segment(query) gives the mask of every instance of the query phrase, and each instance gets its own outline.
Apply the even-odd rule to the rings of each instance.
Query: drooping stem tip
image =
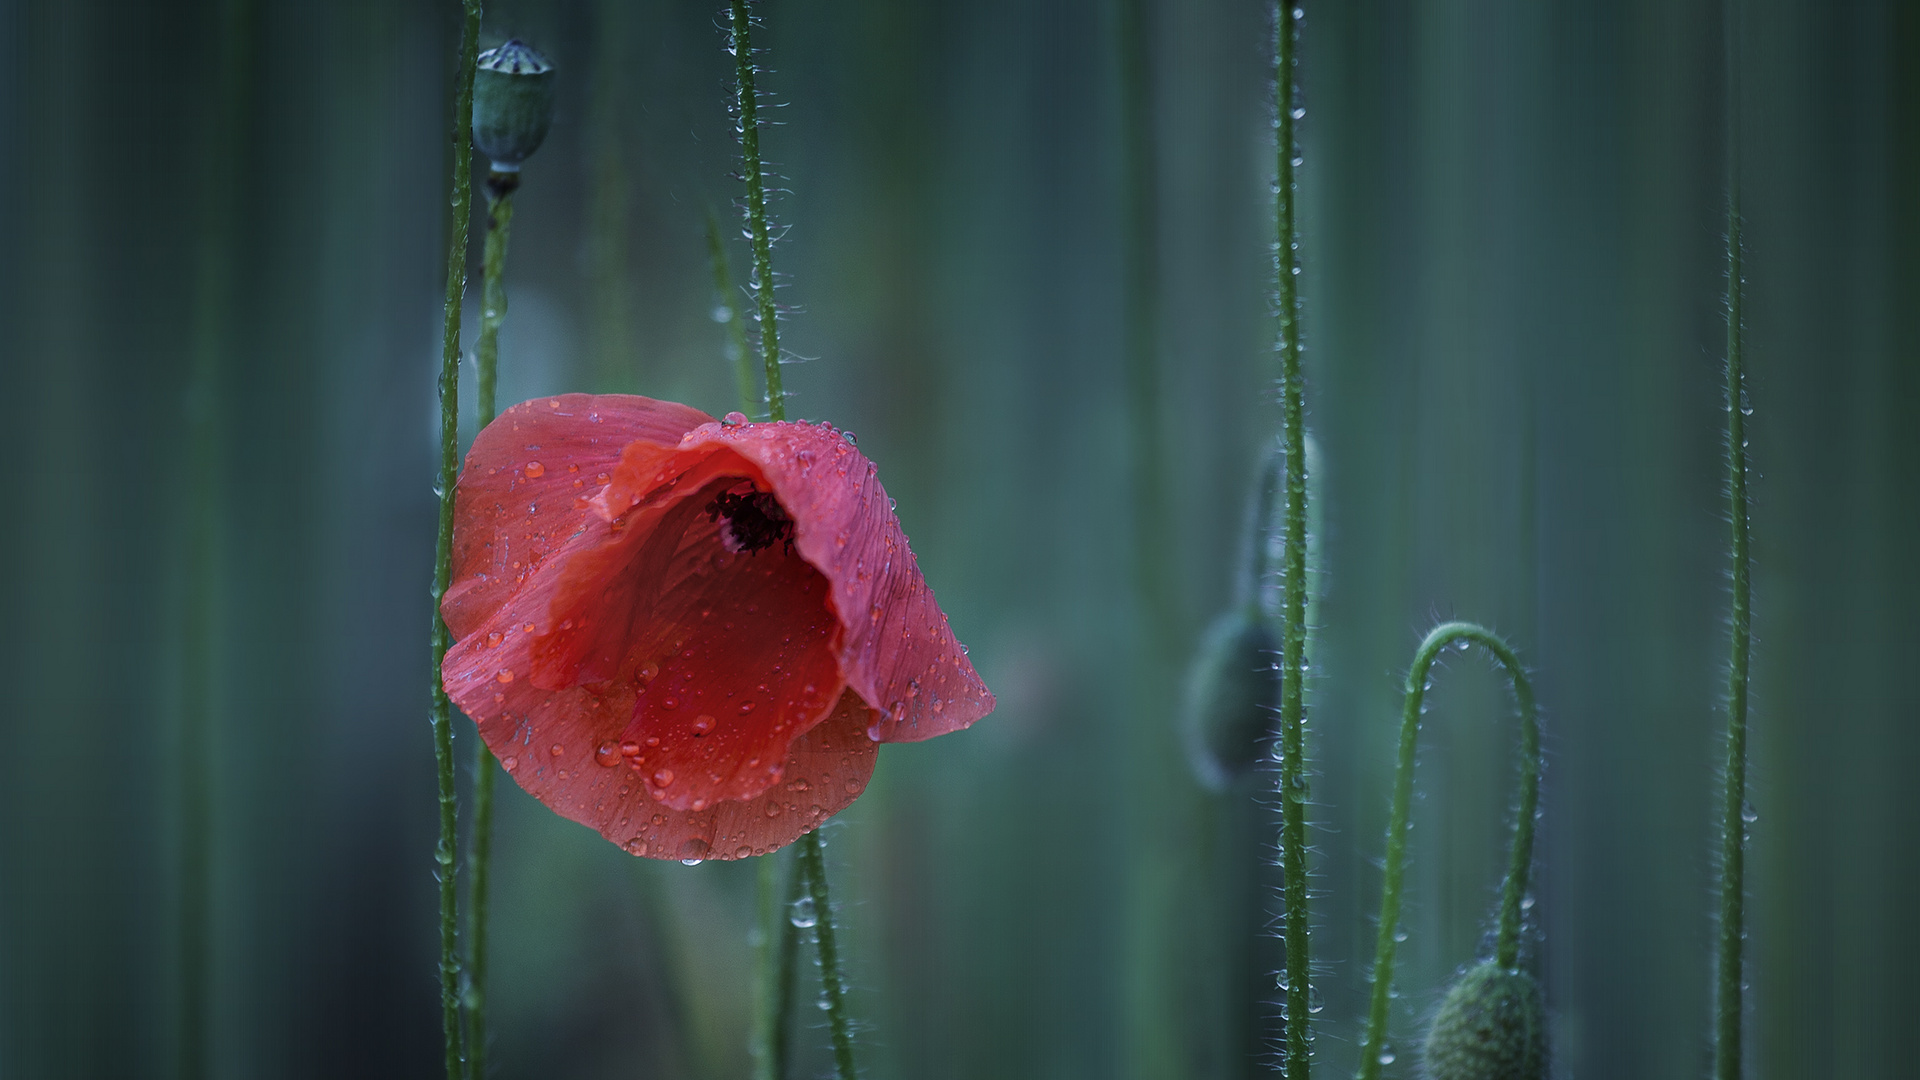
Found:
[[[1408,672],[1389,825],[1367,1031],[1361,1048],[1359,1079],[1377,1080],[1383,1063],[1402,896],[1416,746],[1431,668],[1445,647],[1479,645],[1493,654],[1511,680],[1520,719],[1520,788],[1507,873],[1502,887],[1495,955],[1502,970],[1517,967],[1522,913],[1529,882],[1540,776],[1539,727],[1531,683],[1515,653],[1501,637],[1474,623],[1450,622],[1435,627],[1421,643]]]

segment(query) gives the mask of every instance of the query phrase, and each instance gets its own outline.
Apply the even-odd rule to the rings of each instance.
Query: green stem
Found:
[[[838,1080],[857,1080],[850,1025],[844,1002],[844,983],[836,942],[820,837],[817,829],[804,835],[799,842],[798,872],[804,877],[816,919],[815,932],[824,996],[829,1022]]]
[[[431,624],[430,719],[434,742],[439,811],[439,833],[434,855],[440,895],[440,974],[447,1080],[463,1080],[456,858],[457,816],[450,702],[442,682],[442,663],[451,638],[438,605],[451,580],[453,511],[459,464],[458,391],[462,305],[466,282],[466,257],[471,209],[471,154],[469,144],[481,6],[479,0],[465,0],[450,128],[451,163],[446,291],[443,324],[443,358],[438,382],[441,456],[437,487],[440,495]]]
[[[751,417],[758,413],[760,402],[756,400],[756,381],[742,313],[737,302],[725,248],[717,217],[709,207],[706,215],[707,237],[717,302],[724,312],[729,334],[728,351],[743,412]]]
[[[760,153],[755,78],[756,71],[751,42],[751,16],[747,0],[730,0],[731,24],[730,48],[735,58],[737,119],[747,193],[745,212],[752,250],[752,274],[749,284],[756,300],[769,418],[775,421],[785,421],[784,398],[781,379],[775,288],[771,267],[771,240],[763,166]]]
[[[476,732],[474,751],[474,818],[468,871],[469,898],[466,925],[465,1045],[469,1080],[482,1080],[486,1074],[487,1041],[486,994],[488,975],[488,922],[491,840],[496,771],[495,756]],[[519,173],[490,171],[486,183],[488,215],[484,246],[482,308],[476,347],[477,428],[483,429],[495,419],[499,331],[507,311],[504,270],[513,213],[512,195],[519,185]]]
[[[236,146],[250,96],[249,38],[255,26],[252,0],[224,0],[218,11],[218,69],[210,108],[201,191],[191,347],[189,434],[191,483],[182,654],[182,720],[180,752],[180,876],[177,1077],[194,1080],[209,1073],[212,811],[210,762],[217,705],[216,612],[221,525],[220,470],[223,449],[221,384],[230,349],[229,330],[234,280],[235,194],[240,182]]]
[[[1278,335],[1282,368],[1281,389],[1286,466],[1280,728],[1281,852],[1286,963],[1284,976],[1286,1037],[1284,1071],[1289,1080],[1306,1080],[1311,1068],[1309,914],[1307,884],[1305,809],[1308,797],[1304,760],[1305,707],[1307,488],[1298,286],[1299,264],[1295,208],[1296,98],[1298,20],[1291,0],[1284,0],[1276,13],[1276,103],[1277,119],[1276,226]]]
[[[509,243],[514,206],[512,197],[519,184],[519,173],[490,171],[486,183],[488,210],[487,229],[484,244],[482,306],[476,347],[476,388],[478,400],[478,427],[485,428],[496,416],[496,391],[498,360],[498,334],[507,313],[508,300],[504,285],[504,265]]]
[[[786,1080],[795,966],[798,950],[798,929],[790,918],[794,904],[806,893],[807,878],[796,860],[783,897],[780,887],[779,861],[773,853],[759,858],[758,896],[761,937],[755,952],[758,971],[755,1000],[755,1034],[752,1046],[755,1080]]]
[[[1397,942],[1417,737],[1431,668],[1443,649],[1452,644],[1478,644],[1494,654],[1511,680],[1521,722],[1521,782],[1508,871],[1503,885],[1496,944],[1496,958],[1503,968],[1517,967],[1522,906],[1529,882],[1540,774],[1539,730],[1532,687],[1519,660],[1503,639],[1475,623],[1449,622],[1435,627],[1420,644],[1408,673],[1389,828],[1368,1025],[1357,1075],[1363,1080],[1378,1080],[1389,1015],[1390,992]]]
[[[1727,377],[1727,454],[1732,582],[1730,662],[1728,671],[1726,780],[1723,806],[1714,1075],[1719,1080],[1739,1080],[1742,1074],[1742,1035],[1744,1004],[1744,876],[1747,835],[1746,808],[1746,755],[1749,669],[1751,650],[1751,571],[1745,383],[1742,316],[1743,282],[1739,171],[1739,72],[1737,40],[1737,4],[1729,3],[1727,51],[1728,84]]]

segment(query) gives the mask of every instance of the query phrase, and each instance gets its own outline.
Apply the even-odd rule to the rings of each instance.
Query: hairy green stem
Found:
[[[741,310],[737,301],[718,218],[709,207],[706,217],[707,237],[717,303],[728,329],[728,351],[743,412],[750,417],[756,416],[762,403],[758,400],[755,374]]]
[[[838,953],[819,830],[814,829],[799,840],[797,866],[806,883],[807,895],[811,898],[816,919],[815,932],[824,999],[828,1018],[838,1080],[856,1080],[851,1030],[844,999],[844,982]]]
[[[1284,445],[1286,463],[1280,726],[1281,851],[1285,953],[1284,990],[1286,1034],[1283,1064],[1287,1080],[1306,1080],[1311,1068],[1309,912],[1307,885],[1305,810],[1308,796],[1304,759],[1305,708],[1307,487],[1298,285],[1299,265],[1295,205],[1298,11],[1289,0],[1283,0],[1275,15],[1277,301]]]
[[[1390,1010],[1390,991],[1397,943],[1417,741],[1431,667],[1448,645],[1481,645],[1495,656],[1511,680],[1521,723],[1521,781],[1508,870],[1502,889],[1495,956],[1503,969],[1517,967],[1522,908],[1529,883],[1540,775],[1539,729],[1532,686],[1517,656],[1502,638],[1475,623],[1449,622],[1435,627],[1420,644],[1408,673],[1389,826],[1368,1023],[1357,1075],[1362,1080],[1378,1080]]]
[[[1751,650],[1751,571],[1746,418],[1749,410],[1746,399],[1742,318],[1743,281],[1739,170],[1739,96],[1738,3],[1729,3],[1727,37],[1728,226],[1727,231],[1727,459],[1732,583],[1730,661],[1728,670],[1726,763],[1722,827],[1717,982],[1715,1002],[1714,1073],[1716,1080],[1739,1080],[1743,1073],[1742,1038],[1744,1003],[1744,877],[1747,836],[1746,805],[1746,753],[1749,670]]]
[[[431,618],[430,721],[434,741],[440,829],[434,856],[439,883],[441,992],[447,1080],[462,1080],[463,1070],[456,858],[457,816],[450,702],[442,682],[442,664],[451,638],[438,606],[451,580],[453,510],[459,465],[458,398],[462,305],[466,282],[466,257],[471,209],[471,154],[469,144],[481,6],[479,0],[463,0],[464,15],[455,72],[455,89],[450,127],[451,167],[442,362],[438,381],[441,456],[437,488],[440,496]]]
[[[742,171],[747,187],[745,214],[752,251],[752,274],[749,284],[756,300],[769,420],[785,421],[784,398],[781,379],[775,287],[771,266],[771,238],[763,165],[760,153],[755,64],[751,42],[752,18],[747,0],[730,0],[731,26],[730,48],[734,56],[736,71],[736,117],[742,152]]]
[[[497,761],[489,748],[476,734],[473,758],[474,791],[473,828],[468,865],[469,900],[466,923],[466,987],[463,996],[468,1077],[481,1080],[486,1076],[487,1039],[486,994],[488,975],[488,921],[491,839]],[[476,350],[477,428],[483,429],[495,419],[499,331],[508,309],[503,274],[513,214],[512,196],[519,183],[519,173],[490,171],[486,183],[488,214],[484,245],[482,307]]]

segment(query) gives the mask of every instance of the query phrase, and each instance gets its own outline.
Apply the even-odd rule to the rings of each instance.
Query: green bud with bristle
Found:
[[[1543,993],[1537,981],[1527,972],[1502,967],[1490,959],[1471,968],[1448,990],[1434,1018],[1425,1047],[1426,1072],[1434,1080],[1546,1080],[1548,1053]]]
[[[474,85],[472,130],[474,146],[491,160],[495,172],[514,172],[539,148],[550,127],[553,110],[553,67],[540,52],[517,40],[511,40],[479,55]]]
[[[1251,769],[1264,747],[1273,712],[1279,703],[1280,673],[1276,665],[1280,643],[1274,631],[1251,605],[1241,605],[1221,616],[1206,630],[1189,676],[1183,726],[1189,760],[1198,779],[1211,790],[1224,790]]]

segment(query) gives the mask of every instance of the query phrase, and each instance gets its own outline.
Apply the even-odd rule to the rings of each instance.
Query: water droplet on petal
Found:
[[[610,741],[600,743],[596,750],[595,757],[596,763],[604,767],[611,767],[616,765],[621,761],[620,746]]]
[[[549,751],[551,756],[558,757],[563,755],[564,751],[563,744],[556,742],[550,746]]]
[[[525,466],[524,471],[525,475],[530,479],[542,477],[545,472],[545,468],[539,461],[531,461]]]
[[[672,785],[674,781],[675,775],[672,770],[663,768],[656,771],[653,775],[652,779],[655,785],[659,787],[667,787]]]
[[[693,838],[684,842],[679,849],[682,859],[692,865],[705,858],[709,852],[709,844],[704,840],[697,838]]]

